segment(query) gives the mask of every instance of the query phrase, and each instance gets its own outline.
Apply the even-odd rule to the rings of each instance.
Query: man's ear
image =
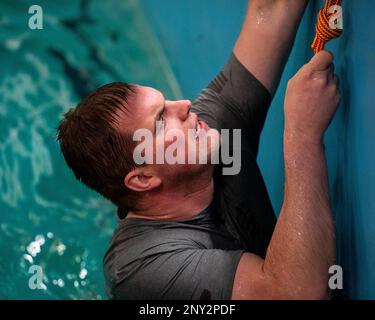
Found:
[[[148,191],[153,189],[161,185],[162,180],[158,177],[145,172],[140,168],[136,168],[131,171],[125,176],[124,181],[125,186],[130,189],[134,191],[142,192],[143,191]]]

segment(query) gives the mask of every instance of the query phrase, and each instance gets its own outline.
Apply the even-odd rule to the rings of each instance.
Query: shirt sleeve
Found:
[[[192,111],[197,113],[199,117],[205,120],[210,126],[218,130],[225,129],[240,129],[243,131],[242,135],[250,147],[255,158],[257,155],[260,135],[262,131],[271,100],[271,96],[267,89],[244,67],[232,53],[224,67],[209,85],[202,91],[193,104]]]
[[[179,300],[231,300],[232,289],[237,266],[243,252],[242,250],[200,249],[186,249],[177,250],[173,247],[171,251],[156,249],[155,254],[150,253],[151,247],[148,251],[147,257],[142,255],[130,265],[124,266],[125,270],[118,270],[118,273],[126,272],[128,276],[121,282],[116,284],[112,290],[112,294],[115,299],[156,300],[154,299]]]
[[[200,94],[193,104],[192,111],[197,113],[198,117],[206,122],[209,126],[218,130],[227,129],[241,129],[240,162],[241,169],[237,175],[223,175],[223,164],[221,163],[215,166],[215,199],[217,215],[232,236],[242,243],[246,250],[264,257],[276,223],[276,219],[263,178],[256,160],[260,136],[271,100],[271,95],[267,90],[232,54],[222,70],[208,86]],[[233,143],[230,138],[229,145],[230,152],[234,153]],[[224,141],[222,145],[229,142]]]

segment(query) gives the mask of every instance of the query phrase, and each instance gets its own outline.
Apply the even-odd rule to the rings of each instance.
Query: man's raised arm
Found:
[[[232,299],[317,299],[328,298],[328,269],[335,261],[335,240],[334,225],[329,202],[327,175],[323,143],[323,135],[338,106],[339,96],[337,89],[337,81],[333,73],[332,56],[328,51],[321,51],[289,81],[285,99],[284,157],[285,161],[285,193],[283,206],[264,260],[250,253],[243,254],[237,268],[232,295]]]
[[[270,92],[273,95],[277,87],[285,64],[294,41],[296,30],[309,0],[249,0],[245,21],[238,39],[234,47],[234,53],[237,58]]]

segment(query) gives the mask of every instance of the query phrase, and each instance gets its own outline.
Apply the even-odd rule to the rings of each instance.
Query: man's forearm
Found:
[[[287,30],[285,29],[293,28],[297,27],[309,1],[310,0],[297,0],[299,1],[291,0],[249,0],[248,2],[247,15],[246,19],[250,17],[250,18],[266,18],[266,14],[272,14],[271,18],[275,21],[263,21],[266,22],[276,22],[274,23],[282,22],[286,28],[282,30],[273,30],[278,32],[283,31],[287,32],[284,34],[280,33],[281,36],[289,36],[291,30]],[[256,21],[259,26],[264,22],[258,19]]]
[[[242,29],[241,33],[234,47],[234,53],[241,63],[261,81],[273,95],[277,87],[284,67],[293,44],[296,32],[308,2],[308,0],[249,0],[247,14]]]
[[[335,256],[334,226],[329,201],[327,175],[323,144],[303,140],[285,132],[284,137],[285,179],[285,192],[284,203],[264,263],[264,272],[271,275],[282,288],[289,290],[291,297],[302,298],[307,297],[328,298],[328,270],[330,265],[334,264]]]

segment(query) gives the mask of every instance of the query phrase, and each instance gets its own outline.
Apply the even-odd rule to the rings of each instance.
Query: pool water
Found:
[[[169,70],[168,63],[151,30],[137,1],[37,1],[43,10],[43,30],[29,30],[28,25],[28,9],[34,1],[9,1],[0,3],[0,194],[0,274],[1,278],[0,299],[99,299],[106,298],[103,287],[102,259],[116,222],[113,205],[76,181],[63,159],[55,138],[56,128],[63,113],[75,105],[92,89],[111,81],[131,81],[159,87],[172,98],[180,94],[179,88]],[[29,281],[33,273],[28,273],[30,265],[38,265],[42,267],[44,289],[30,289]]]

